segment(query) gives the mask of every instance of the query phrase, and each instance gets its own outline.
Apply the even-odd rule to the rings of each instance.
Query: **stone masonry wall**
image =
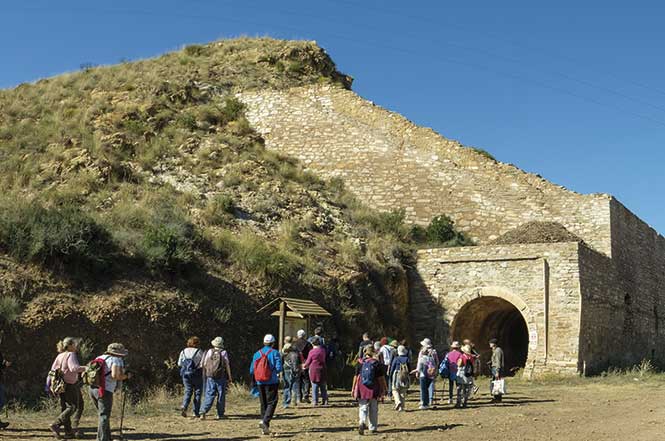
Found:
[[[580,195],[553,184],[538,176],[526,173],[511,165],[495,162],[456,142],[446,139],[430,129],[418,127],[398,114],[390,112],[343,88],[322,85],[296,88],[286,91],[256,91],[240,93],[238,97],[247,105],[249,122],[265,137],[267,147],[298,158],[311,170],[325,177],[340,177],[353,192],[369,205],[382,210],[405,208],[408,221],[426,224],[436,215],[446,214],[452,217],[459,229],[466,232],[478,243],[483,244],[525,222],[539,220],[559,222],[583,239],[593,248],[608,255],[611,253],[610,238],[609,197],[605,195]]]
[[[418,253],[417,271],[421,279],[420,285],[415,287],[411,321],[421,320],[430,326],[421,326],[416,337],[433,336],[436,341],[449,341],[450,327],[463,305],[479,297],[486,296],[501,297],[514,305],[522,314],[529,330],[529,352],[526,369],[527,373],[549,371],[573,373],[578,369],[578,349],[580,329],[580,284],[578,243],[553,244],[503,245],[423,250]],[[432,298],[435,305],[427,305],[426,298]],[[476,342],[482,350],[486,342]]]

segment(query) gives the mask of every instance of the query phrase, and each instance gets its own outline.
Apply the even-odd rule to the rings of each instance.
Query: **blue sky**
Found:
[[[465,144],[484,148],[499,158],[581,193],[611,193],[661,233],[665,232],[665,59],[663,55],[665,2],[566,1],[550,2],[517,1],[457,2],[425,1],[404,3],[373,0],[264,1],[160,0],[97,2],[70,0],[66,2],[5,0],[0,5],[0,49],[4,59],[0,71],[0,89],[79,68],[82,63],[105,64],[157,55],[188,44],[242,35],[315,40],[331,54],[341,70],[355,77],[354,90],[364,97]]]

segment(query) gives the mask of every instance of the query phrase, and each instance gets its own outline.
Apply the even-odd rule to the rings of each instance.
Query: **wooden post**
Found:
[[[281,353],[283,348],[285,333],[286,310],[286,302],[282,301],[280,302],[279,331],[279,338],[278,347]]]

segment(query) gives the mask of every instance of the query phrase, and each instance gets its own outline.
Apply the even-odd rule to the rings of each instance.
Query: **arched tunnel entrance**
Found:
[[[485,296],[473,300],[465,304],[456,315],[451,327],[451,339],[460,341],[468,339],[475,343],[476,349],[481,355],[481,366],[484,374],[489,374],[489,369],[486,364],[491,359],[491,350],[488,343],[491,338],[496,338],[504,353],[505,373],[508,375],[518,368],[523,368],[527,362],[529,343],[529,331],[524,318],[518,309],[511,303],[499,297]]]

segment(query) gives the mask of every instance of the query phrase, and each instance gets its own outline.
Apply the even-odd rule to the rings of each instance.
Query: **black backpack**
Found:
[[[474,364],[473,359],[467,359],[464,366],[463,367],[463,372],[465,377],[473,377],[474,373]]]

